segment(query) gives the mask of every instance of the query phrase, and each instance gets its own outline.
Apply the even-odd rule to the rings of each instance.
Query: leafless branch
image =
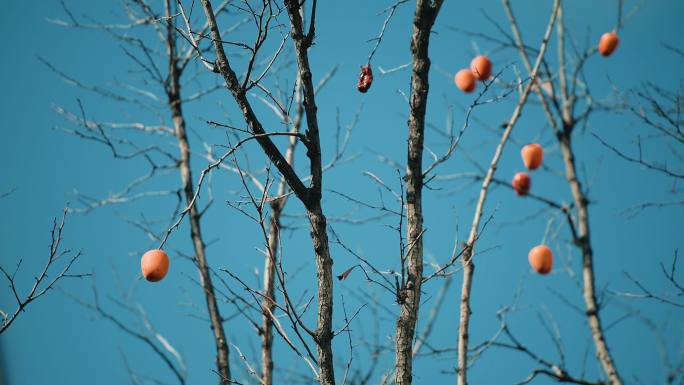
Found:
[[[49,253],[47,260],[38,274],[35,276],[33,285],[25,295],[19,293],[17,274],[21,266],[22,260],[20,259],[14,271],[11,273],[4,268],[0,266],[0,271],[4,277],[8,282],[8,287],[16,303],[16,310],[8,312],[0,310],[0,314],[3,318],[0,328],[0,334],[4,333],[25,310],[32,303],[56,287],[56,284],[63,279],[72,278],[81,278],[90,276],[90,274],[75,274],[70,272],[73,265],[81,255],[81,251],[75,252],[69,249],[61,249],[62,236],[68,211],[65,207],[60,221],[54,218],[51,233],[51,241]],[[55,268],[64,257],[68,259],[55,272]],[[54,272],[54,278],[50,277]]]

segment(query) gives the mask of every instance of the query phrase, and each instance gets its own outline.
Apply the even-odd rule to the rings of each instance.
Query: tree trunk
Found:
[[[228,349],[219,308],[217,304],[216,298],[205,253],[205,245],[202,238],[200,224],[200,216],[197,208],[194,204],[189,211],[189,219],[196,262],[199,270],[201,285],[203,289],[212,330],[214,334],[217,355],[216,360],[217,370],[220,376],[219,383],[225,385],[231,383],[228,354]],[[167,88],[168,103],[171,110],[175,133],[179,145],[180,155],[179,167],[183,186],[183,190],[187,204],[192,202],[194,195],[194,189],[190,161],[190,151],[182,109],[180,89],[180,74],[177,63],[175,39],[176,34],[170,21],[167,28],[167,43],[169,62],[169,84]],[[167,17],[170,17],[170,1],[166,0],[166,9]]]
[[[310,161],[311,185],[308,189],[308,196],[304,202],[309,220],[312,240],[315,254],[318,290],[317,327],[315,333],[319,369],[319,382],[324,385],[335,385],[333,354],[332,349],[333,280],[332,267],[333,262],[329,250],[326,218],[321,207],[322,187],[322,166],[320,140],[315,97],[315,93],[308,55],[308,50],[311,46],[314,38],[314,23],[315,1],[313,7],[311,25],[308,33],[304,34],[303,20],[301,14],[301,5],[298,1],[290,0],[285,0],[285,4],[291,24],[291,35],[295,45],[295,51],[298,68],[298,75],[302,85],[304,110],[306,114],[307,129],[306,133],[307,141],[307,155]]]
[[[273,333],[273,326],[272,315],[275,308],[275,287],[276,261],[278,250],[280,227],[280,217],[283,204],[280,200],[271,203],[271,215],[268,239],[268,254],[265,259],[264,274],[264,294],[267,298],[262,301],[263,314],[261,336],[262,385],[273,385],[273,362],[272,355]]]
[[[593,262],[593,253],[590,242],[588,216],[587,200],[577,176],[574,157],[571,146],[571,137],[575,123],[573,115],[573,111],[577,98],[568,94],[566,61],[565,56],[565,29],[562,8],[559,8],[558,35],[558,50],[559,64],[558,75],[562,102],[560,115],[563,123],[561,128],[557,122],[542,91],[538,86],[534,88],[549,123],[558,139],[566,171],[566,178],[570,187],[577,211],[579,230],[575,242],[581,250],[583,258],[583,295],[587,311],[586,314],[599,360],[612,385],[621,385],[622,383],[607,346],[600,320],[596,301]],[[509,0],[503,0],[504,7],[511,25],[515,41],[527,71],[531,74],[531,67]]]
[[[262,385],[273,385],[273,363],[272,356],[273,334],[273,322],[272,317],[275,307],[275,278],[280,239],[280,220],[282,212],[288,200],[287,189],[287,181],[281,176],[277,193],[278,199],[272,202],[269,224],[268,247],[268,254],[265,259],[264,274],[264,294],[269,298],[262,301],[262,307],[264,311],[262,323]],[[303,114],[304,113],[301,98],[301,80],[298,76],[295,86],[295,95],[296,111],[291,130],[292,133],[299,133]],[[298,138],[294,136],[290,138],[288,149],[284,157],[290,166],[294,166],[294,156]],[[285,123],[290,123],[287,119]]]
[[[396,357],[395,361],[396,373],[395,381],[397,385],[408,385],[412,383],[412,360],[413,342],[420,304],[423,268],[423,217],[422,204],[423,172],[422,165],[425,118],[429,85],[429,76],[430,62],[428,49],[431,30],[439,10],[439,6],[433,6],[429,0],[418,0],[416,6],[411,43],[411,50],[413,59],[411,85],[411,94],[410,105],[406,180],[407,233],[408,251],[406,258],[408,263],[406,281],[402,283],[401,291],[398,296],[401,308],[396,327]]]
[[[469,323],[471,315],[471,293],[475,267],[473,261],[476,242],[479,237],[479,228],[490,184],[496,171],[505,146],[515,125],[520,117],[530,94],[535,85],[539,69],[543,60],[558,12],[560,5],[560,0],[555,0],[550,18],[533,68],[529,67],[530,78],[506,126],[486,174],[483,180],[470,231],[462,256],[463,276],[460,305],[460,320],[457,346],[458,350],[457,359],[457,385],[467,385],[469,334]]]
[[[564,130],[559,139],[562,156],[565,164],[566,178],[571,190],[578,216],[578,234],[577,245],[582,253],[583,298],[585,302],[587,319],[595,346],[598,359],[611,385],[622,385],[622,381],[619,375],[606,343],[597,305],[593,261],[593,251],[591,246],[588,213],[588,202],[576,173],[575,161],[571,145],[571,130]]]
[[[329,251],[326,219],[321,208],[322,174],[321,153],[313,82],[307,52],[313,40],[313,27],[308,35],[304,35],[300,11],[301,5],[298,1],[286,0],[285,3],[291,23],[291,36],[295,43],[295,50],[298,66],[298,75],[302,82],[307,123],[306,142],[311,174],[311,187],[306,187],[274,143],[270,140],[253,110],[224,50],[220,32],[210,0],[201,0],[204,12],[208,22],[211,37],[217,57],[216,62],[216,69],[221,75],[239,107],[250,130],[265,153],[281,173],[294,193],[302,202],[306,208],[309,219],[317,272],[318,290],[317,326],[314,336],[317,347],[320,383],[324,385],[335,385],[332,348],[332,311],[333,307],[332,268],[332,259]]]

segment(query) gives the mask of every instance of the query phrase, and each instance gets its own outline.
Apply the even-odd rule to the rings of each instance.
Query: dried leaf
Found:
[[[355,265],[345,271],[340,275],[337,276],[338,280],[342,281],[342,280],[346,279],[356,266],[358,266],[359,265]]]

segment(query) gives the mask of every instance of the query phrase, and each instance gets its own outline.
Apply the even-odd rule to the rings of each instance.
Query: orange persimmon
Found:
[[[512,186],[518,195],[522,196],[527,195],[530,189],[531,185],[531,179],[527,173],[523,172],[518,172],[514,177],[512,181]]]
[[[466,93],[470,93],[475,89],[476,85],[476,77],[470,69],[462,69],[457,72],[454,78],[455,83],[459,89]]]
[[[553,254],[550,248],[544,245],[539,245],[534,247],[529,251],[528,258],[529,262],[531,266],[537,273],[542,274],[548,274],[552,270],[553,258]]]
[[[535,170],[542,164],[543,158],[543,148],[538,144],[534,143],[523,146],[521,152],[521,156],[523,160],[525,167],[531,170]]]
[[[153,249],[145,252],[141,259],[141,268],[143,276],[150,282],[156,282],[162,280],[167,274],[169,267],[169,259],[167,253],[160,249]]]
[[[602,35],[599,42],[598,50],[602,56],[610,56],[614,52],[617,47],[619,43],[619,38],[615,32],[607,32]]]
[[[487,80],[491,76],[492,70],[492,64],[489,58],[483,55],[476,56],[471,62],[470,67],[472,72],[477,79],[481,81]]]

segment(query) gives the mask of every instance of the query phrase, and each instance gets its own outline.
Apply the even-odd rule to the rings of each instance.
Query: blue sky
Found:
[[[131,83],[161,96],[159,89],[139,82],[140,74],[117,42],[101,31],[68,29],[50,23],[45,19],[66,17],[58,2],[7,2],[0,18],[5,53],[0,63],[0,83],[4,87],[0,110],[3,149],[0,153],[0,193],[16,187],[16,192],[0,201],[0,265],[10,269],[23,257],[19,275],[24,291],[47,256],[51,221],[66,204],[80,208],[76,192],[100,198],[119,191],[130,181],[148,171],[145,162],[115,160],[107,148],[54,129],[72,127],[52,111],[56,105],[77,112],[79,99],[89,119],[113,122],[139,121],[171,124],[167,113],[158,117],[131,104],[113,102],[65,83],[38,60],[39,56],[87,84],[114,87],[114,80]],[[94,278],[60,283],[60,289],[34,303],[0,339],[1,367],[8,384],[116,384],[128,381],[122,355],[135,371],[173,384],[173,376],[146,347],[72,300],[69,295],[92,302],[92,286],[96,285],[106,307],[137,328],[141,325],[110,300],[128,292],[129,300],[143,307],[150,320],[186,360],[189,384],[213,382],[214,349],[194,266],[179,256],[191,251],[187,227],[183,226],[169,240],[171,270],[166,280],[154,285],[139,280],[139,255],[156,244],[126,220],[159,219],[154,228],[163,230],[175,205],[175,197],[148,198],[68,216],[63,245],[84,252],[74,271],[94,273]],[[413,4],[400,6],[372,63],[377,79],[366,95],[354,89],[360,65],[364,64],[385,16],[377,14],[392,2],[352,1],[319,3],[316,43],[310,54],[316,80],[336,65],[339,69],[317,98],[325,159],[334,154],[336,118],[346,125],[361,111],[346,153],[353,158],[326,172],[324,206],[332,226],[346,244],[384,269],[398,269],[397,233],[388,227],[397,223],[391,216],[359,225],[334,220],[350,214],[357,219],[375,216],[377,212],[359,208],[329,190],[378,203],[378,188],[363,172],[370,171],[398,189],[396,169],[376,157],[378,153],[403,164],[406,148],[406,104],[399,90],[408,94],[410,71],[404,70],[380,77],[378,67],[387,69],[408,63]],[[506,188],[493,189],[485,211],[494,218],[481,238],[475,276],[471,344],[477,344],[497,332],[496,310],[510,303],[521,287],[518,310],[510,316],[511,327],[532,348],[553,360],[559,359],[538,315],[553,315],[562,334],[569,370],[596,379],[599,373],[584,318],[555,293],[582,307],[582,297],[569,270],[580,271],[579,254],[567,245],[568,229],[553,222],[559,229],[554,273],[544,277],[530,273],[527,250],[542,241],[552,211],[527,218],[544,207],[532,200],[519,198]],[[592,133],[623,149],[635,150],[634,138],[651,132],[627,114],[598,112],[574,139],[581,177],[590,190],[590,214],[599,288],[621,291],[636,291],[623,272],[629,272],[660,294],[670,291],[658,264],[671,262],[674,250],[683,246],[684,206],[646,210],[631,218],[622,212],[637,203],[672,199],[673,180],[621,160],[598,143]],[[585,72],[595,100],[612,100],[612,84],[624,92],[648,82],[673,90],[681,84],[683,60],[661,46],[662,42],[681,48],[683,3],[676,0],[648,1],[620,32],[621,46],[610,58],[591,57]],[[450,105],[456,127],[463,125],[463,108],[476,96],[457,92],[450,78],[477,53],[490,53],[496,70],[511,65],[501,76],[514,80],[513,66],[521,66],[515,51],[495,51],[489,42],[457,33],[452,27],[496,35],[496,30],[483,16],[482,9],[505,29],[509,29],[500,2],[445,2],[429,46],[432,63],[427,121],[443,131]],[[629,312],[637,314],[608,329],[607,338],[624,378],[638,378],[647,384],[662,383],[664,371],[655,336],[640,317],[649,317],[666,337],[666,350],[676,359],[683,337],[681,308],[609,296],[603,319],[608,325]],[[229,269],[250,282],[259,282],[254,272],[263,265],[257,226],[225,203],[245,196],[236,174],[220,171],[212,173],[211,194],[203,194],[201,205],[215,199],[203,222],[211,267]],[[456,238],[466,238],[478,189],[461,181],[443,180],[425,192],[426,260],[446,261]],[[556,142],[537,104],[529,104],[502,158],[496,177],[506,180],[522,168],[518,153],[522,144],[535,141],[545,146],[548,169],[533,173],[533,191],[559,202],[571,202]],[[347,280],[335,283],[335,329],[343,325],[341,297],[351,313],[372,295],[388,312],[363,309],[351,328],[356,342],[354,366],[363,369],[369,357],[361,341],[372,339],[376,323],[380,342],[389,342],[394,332],[395,299],[355,273]],[[510,99],[474,110],[475,120],[463,138],[461,150],[437,170],[442,175],[476,171],[469,158],[483,165],[490,160],[498,135],[490,130],[509,118],[515,103]],[[200,156],[203,142],[218,146],[225,144],[225,133],[206,124],[206,120],[243,123],[228,92],[222,90],[184,107],[192,142],[195,177],[208,162]],[[301,205],[293,199],[287,204],[283,244],[286,269],[293,275],[290,290],[305,299],[315,293],[312,252]],[[567,23],[581,43],[587,35],[591,43],[616,24],[616,1],[565,1]],[[471,368],[472,383],[512,383],[524,379],[536,363],[509,351],[490,349]],[[461,275],[455,274],[430,340],[436,349],[455,347]],[[539,43],[550,12],[549,2],[527,1],[514,4],[524,36],[531,46]],[[455,353],[415,360],[416,384],[454,381]],[[66,1],[70,9],[80,20],[123,21],[118,2]],[[256,365],[259,343],[249,323],[239,316],[226,323],[228,338]],[[305,372],[307,368],[276,339],[278,378],[283,381],[289,369]],[[663,141],[653,140],[644,145],[645,154],[672,165],[681,163]],[[156,177],[136,192],[178,189],[179,176],[172,172]],[[187,95],[221,80],[194,67],[201,76],[183,86]],[[337,275],[357,261],[339,246],[332,247]],[[346,337],[334,342],[339,378],[349,355]],[[425,286],[423,322],[443,281],[434,280]],[[257,112],[270,130],[281,128],[273,113],[253,97]],[[294,70],[289,66],[278,78],[266,77],[268,86],[291,87]],[[255,145],[245,151],[253,170],[262,170],[267,161]],[[439,154],[447,145],[442,136],[429,129],[425,145]],[[382,352],[373,383],[392,367],[393,351]],[[134,137],[176,151],[170,137]],[[14,308],[9,290],[0,289],[0,310]],[[232,365],[242,380],[249,381],[234,351]],[[251,31],[247,26],[235,32],[234,39],[248,38]],[[297,159],[300,176],[308,172],[302,152]],[[235,14],[221,20],[227,26],[241,20]],[[219,273],[235,291],[241,288],[224,273]],[[233,305],[222,303],[224,315],[235,313]],[[556,64],[554,41],[548,59]],[[386,204],[398,205],[385,193]]]

